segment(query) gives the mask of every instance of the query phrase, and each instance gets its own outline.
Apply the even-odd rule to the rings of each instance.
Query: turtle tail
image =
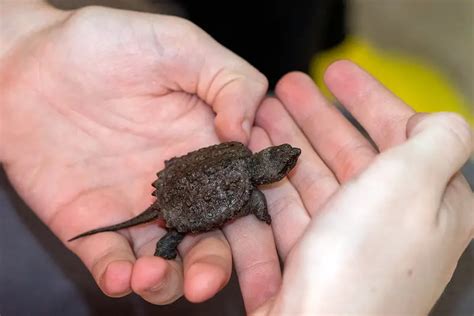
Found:
[[[109,226],[99,228],[88,231],[78,235],[68,240],[68,242],[87,236],[102,232],[115,231],[122,229],[127,228],[134,226],[152,221],[161,217],[161,213],[159,208],[154,204],[148,208],[144,211],[138,215],[124,222]]]

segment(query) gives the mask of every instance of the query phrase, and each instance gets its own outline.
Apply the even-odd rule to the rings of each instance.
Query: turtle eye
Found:
[[[286,162],[284,166],[283,165],[283,170],[280,172],[282,173],[286,175],[286,174],[294,168],[297,162],[298,158],[301,153],[301,150],[298,148],[291,148],[289,152],[287,153],[286,158]]]

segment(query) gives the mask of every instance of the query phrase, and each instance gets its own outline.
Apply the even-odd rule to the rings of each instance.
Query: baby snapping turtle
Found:
[[[249,214],[253,214],[260,220],[270,224],[271,218],[267,210],[266,200],[263,194],[256,186],[262,184],[267,184],[281,180],[295,165],[302,150],[286,144],[267,148],[255,154],[239,142],[228,142],[196,150],[180,157],[173,158],[165,162],[165,168],[157,173],[158,179],[152,184],[156,189],[152,194],[158,199],[146,210],[130,220],[114,225],[96,229],[81,234],[68,241],[101,232],[119,230],[158,219],[164,219],[168,231],[157,243],[155,255],[168,259],[174,259],[177,254],[176,248],[187,233],[204,232],[222,227],[229,220]]]

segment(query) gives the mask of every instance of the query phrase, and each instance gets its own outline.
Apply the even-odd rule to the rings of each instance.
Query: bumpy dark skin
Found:
[[[286,144],[270,147],[254,154],[242,144],[237,142],[228,142],[204,148],[191,152],[184,156],[173,158],[165,162],[165,168],[157,173],[158,179],[152,184],[156,189],[152,194],[158,198],[148,209],[130,220],[114,225],[92,230],[74,237],[70,241],[86,236],[105,231],[114,231],[159,219],[164,219],[168,230],[167,234],[158,241],[155,254],[166,259],[174,259],[177,254],[177,247],[187,233],[194,233],[203,232],[219,228],[231,219],[253,214],[260,220],[270,224],[271,218],[268,212],[265,198],[262,192],[258,190],[257,185],[272,183],[281,180],[295,166],[301,151]]]

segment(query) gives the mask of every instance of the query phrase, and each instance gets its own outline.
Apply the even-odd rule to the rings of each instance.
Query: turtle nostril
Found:
[[[297,157],[301,154],[301,149],[297,148],[292,148],[292,156]]]

